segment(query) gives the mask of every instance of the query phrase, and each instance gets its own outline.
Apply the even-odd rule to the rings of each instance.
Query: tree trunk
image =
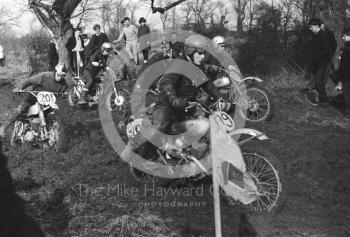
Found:
[[[239,33],[243,33],[243,26],[242,11],[242,4],[241,0],[237,0],[237,6],[236,10],[237,18],[237,32]]]

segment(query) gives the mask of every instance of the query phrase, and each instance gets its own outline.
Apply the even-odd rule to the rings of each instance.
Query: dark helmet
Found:
[[[185,41],[186,48],[185,50],[185,54],[188,55],[192,55],[194,52],[199,51],[207,51],[209,47],[209,41],[204,37],[200,35],[196,34],[197,35],[192,35],[188,37]]]

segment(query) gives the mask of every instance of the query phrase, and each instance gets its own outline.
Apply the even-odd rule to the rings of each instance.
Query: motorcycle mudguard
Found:
[[[268,140],[269,138],[263,133],[253,129],[245,128],[241,128],[243,129],[237,129],[233,131],[229,132],[229,134],[231,137],[237,135],[241,135],[243,134],[251,136],[251,138],[256,138],[260,140]]]
[[[37,103],[36,103],[28,109],[27,116],[30,117],[28,116],[38,115],[40,110],[40,105]]]
[[[255,82],[262,83],[263,81],[263,80],[257,77],[245,77],[247,78],[243,78],[241,82],[242,83],[247,83],[247,82],[251,83]]]

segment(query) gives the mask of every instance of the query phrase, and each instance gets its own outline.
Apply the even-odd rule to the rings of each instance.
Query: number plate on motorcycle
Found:
[[[226,113],[221,111],[222,112],[216,111],[218,112],[215,112],[216,117],[217,117],[219,122],[224,126],[227,132],[230,132],[234,130],[235,128],[235,124],[231,116]]]
[[[56,103],[56,98],[54,94],[50,92],[39,92],[37,96],[37,100],[40,105],[49,106],[50,106]]]

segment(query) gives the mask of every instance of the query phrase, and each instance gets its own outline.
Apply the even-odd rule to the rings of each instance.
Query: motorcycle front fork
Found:
[[[39,113],[40,125],[40,138],[41,140],[45,140],[46,139],[48,134],[47,128],[46,124],[47,125],[44,113],[43,109],[42,111],[41,109]]]

